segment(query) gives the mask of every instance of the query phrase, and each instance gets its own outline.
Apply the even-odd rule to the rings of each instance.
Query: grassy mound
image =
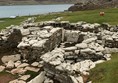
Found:
[[[118,53],[114,53],[116,54],[112,54],[112,59],[111,60],[104,63],[98,64],[95,68],[90,71],[90,76],[89,80],[92,80],[92,83],[117,83],[118,81]]]

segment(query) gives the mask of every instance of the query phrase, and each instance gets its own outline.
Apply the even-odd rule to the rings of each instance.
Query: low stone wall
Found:
[[[56,47],[61,43],[62,39],[62,29],[60,28],[54,28],[50,26],[45,26],[47,27],[43,27],[42,29],[40,28],[36,30],[31,30],[30,28],[24,29],[30,32],[29,33],[29,34],[23,37],[22,42],[20,42],[18,46],[16,47],[18,47],[20,52],[22,55],[24,59],[35,60],[39,59],[41,55],[49,51],[50,51]]]

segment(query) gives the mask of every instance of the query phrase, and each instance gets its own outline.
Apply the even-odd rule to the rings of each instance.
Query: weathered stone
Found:
[[[21,55],[17,54],[15,55],[3,56],[1,59],[3,63],[6,63],[10,61],[11,60],[13,61],[17,61],[21,59]]]
[[[16,79],[16,80],[11,81],[8,83],[27,83],[25,81]]]
[[[45,75],[46,73],[45,72],[41,72],[41,73],[29,82],[27,83],[43,83],[45,79]]]
[[[86,60],[79,63],[81,64],[80,70],[81,72],[86,71],[88,71],[96,66],[95,65],[91,60]]]
[[[83,43],[90,43],[95,41],[96,40],[98,39],[95,37],[94,38],[90,38],[83,41]]]
[[[93,63],[98,64],[105,62],[105,60],[99,60]]]
[[[10,60],[7,65],[6,67],[9,68],[13,68],[14,66],[14,62],[11,60]]]
[[[30,45],[26,43],[22,42],[16,47],[20,48],[29,47]]]
[[[88,48],[80,50],[80,53],[85,54],[83,53],[91,54],[95,54],[96,53],[95,50],[89,49],[91,48]]]
[[[38,62],[34,62],[30,65],[36,67],[40,64]]]
[[[0,72],[4,71],[5,67],[4,66],[0,66]]]
[[[15,67],[19,67],[17,66],[21,65],[21,61],[18,61],[14,63]]]
[[[26,81],[27,80],[30,78],[30,75],[24,75],[19,78],[18,79]]]
[[[70,42],[78,42],[79,35],[79,31],[69,31],[71,30],[65,32],[65,36],[67,40],[65,41]]]
[[[49,79],[50,78],[45,78],[45,79],[44,83],[54,83],[53,80]]]
[[[87,48],[87,44],[85,43],[79,43],[81,44],[76,44],[76,47],[79,49],[83,49]]]
[[[62,48],[66,51],[72,51],[77,50],[77,47],[73,46],[73,47]]]
[[[72,83],[78,83],[77,79],[73,76],[70,76],[72,80]]]
[[[26,70],[22,68],[15,68],[17,69],[12,69],[11,72],[13,74],[23,74],[28,70]]]
[[[83,79],[80,75],[79,77],[76,77],[77,81],[80,83],[84,83]]]
[[[22,64],[17,67],[19,68],[23,68],[29,66],[29,64],[27,63],[22,63]]]
[[[29,35],[30,33],[29,29],[21,29],[21,32],[23,36]]]
[[[9,82],[10,83],[18,83],[18,79],[14,80]]]
[[[37,47],[38,48],[43,47],[47,40],[47,39],[39,41],[38,42],[32,45],[32,47],[36,48]]]
[[[37,72],[41,69],[40,68],[28,67],[26,67],[25,70],[36,72]]]

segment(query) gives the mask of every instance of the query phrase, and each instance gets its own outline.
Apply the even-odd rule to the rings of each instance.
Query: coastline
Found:
[[[60,5],[63,4],[61,5],[66,4],[75,4],[73,3],[36,3],[26,4],[28,3],[20,4],[1,4],[0,2],[0,6],[18,6],[22,5],[20,6],[27,5]]]

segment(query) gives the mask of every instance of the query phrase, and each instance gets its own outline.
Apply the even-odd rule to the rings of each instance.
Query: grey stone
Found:
[[[29,64],[27,63],[22,63],[22,64],[17,67],[19,68],[23,68],[29,66]]]
[[[45,75],[46,73],[45,72],[41,72],[40,74],[30,81],[27,83],[43,83],[45,79]]]
[[[28,70],[26,70],[22,68],[15,68],[17,69],[12,69],[11,72],[13,74],[23,74]]]
[[[21,61],[18,61],[14,63],[15,67],[19,67],[17,66],[21,65]]]
[[[35,67],[36,67],[40,64],[37,62],[33,62],[31,65]]]
[[[18,79],[26,81],[27,80],[32,76],[29,75],[24,75],[19,78]]]
[[[79,49],[83,49],[87,48],[87,44],[85,43],[79,43],[81,44],[76,44],[76,47]]]
[[[83,53],[91,54],[95,54],[96,52],[96,51],[89,48],[84,49],[80,50],[80,53],[85,54]]]
[[[68,51],[72,51],[77,50],[77,47],[74,46],[72,47],[63,48],[63,50]]]
[[[21,55],[19,54],[14,55],[4,56],[1,58],[1,59],[3,63],[6,63],[10,61],[10,60],[15,61],[17,61],[21,59]]]
[[[7,66],[5,67],[9,68],[13,68],[14,67],[14,63],[11,59],[7,64]]]
[[[29,67],[25,67],[25,70],[36,72],[37,72],[41,69],[39,68]]]
[[[5,66],[0,66],[0,72],[1,72],[5,70]]]
[[[90,43],[95,41],[96,39],[97,41],[97,37],[93,37],[95,38],[90,38],[83,41],[83,43]]]

